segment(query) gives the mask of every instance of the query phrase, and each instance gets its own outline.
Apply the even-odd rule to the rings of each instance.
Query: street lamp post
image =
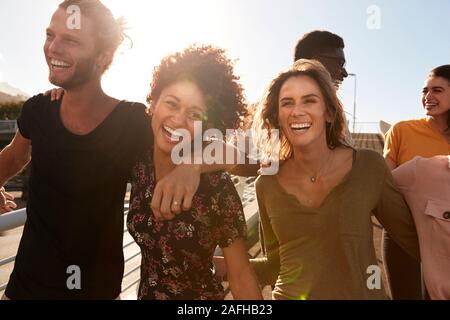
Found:
[[[349,76],[353,76],[354,78],[354,97],[353,114],[353,133],[355,133],[356,115],[356,105],[357,87],[357,75],[354,73],[348,73]]]

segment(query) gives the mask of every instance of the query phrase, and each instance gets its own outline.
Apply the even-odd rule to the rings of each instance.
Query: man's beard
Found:
[[[74,73],[68,78],[63,80],[52,79],[52,74],[50,70],[49,80],[51,83],[66,90],[70,90],[80,86],[87,82],[91,79],[94,74],[96,70],[95,59],[94,57],[90,57],[80,62],[76,65]]]

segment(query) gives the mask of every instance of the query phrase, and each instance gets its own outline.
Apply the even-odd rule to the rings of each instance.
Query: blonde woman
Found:
[[[255,117],[254,126],[258,145],[270,155],[284,161],[277,175],[259,177],[256,183],[256,189],[265,246],[266,257],[251,261],[261,284],[274,284],[273,299],[385,299],[386,295],[379,282],[368,286],[370,273],[378,269],[373,242],[371,215],[375,215],[403,249],[418,259],[419,253],[417,236],[410,212],[401,195],[394,187],[391,173],[381,156],[371,150],[355,150],[346,142],[343,106],[338,99],[329,74],[319,62],[308,60],[298,60],[292,68],[282,73],[272,81]],[[274,136],[269,133],[274,129],[279,129],[279,153],[275,145]]]

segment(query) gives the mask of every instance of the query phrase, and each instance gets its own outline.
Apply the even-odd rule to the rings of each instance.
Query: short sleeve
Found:
[[[141,210],[143,200],[144,202],[146,198],[150,198],[150,193],[146,191],[149,184],[150,176],[148,170],[147,164],[143,158],[142,158],[135,162],[132,168],[131,177],[131,183],[130,206],[130,210]],[[150,199],[147,201],[150,202]]]
[[[25,138],[30,140],[32,137],[33,113],[36,108],[36,104],[38,104],[40,100],[43,96],[41,95],[37,95],[27,100],[23,105],[17,122],[20,134]]]
[[[132,123],[130,123],[134,129],[134,139],[136,147],[136,156],[142,156],[151,147],[153,140],[153,133],[151,128],[149,115],[147,114],[145,105],[136,102],[133,106],[135,109],[133,113]]]
[[[399,151],[400,142],[401,134],[401,128],[399,123],[397,123],[389,129],[385,136],[384,148],[383,153],[384,158],[388,158],[398,165],[399,161],[398,157]]]
[[[151,152],[151,148],[153,141],[153,131],[152,133],[149,117],[146,111],[146,107],[142,104],[138,103],[134,103],[132,107],[134,108],[131,116],[129,119],[128,125],[133,129],[130,130],[129,145],[128,151],[129,153],[129,159],[132,164],[131,166],[135,165],[144,159],[149,159],[153,158],[148,154]],[[129,172],[130,178],[133,181],[133,173]]]
[[[217,174],[221,178],[216,190],[220,191],[218,201],[218,217],[216,226],[218,245],[222,248],[230,246],[236,239],[241,238],[246,239],[247,235],[247,229],[244,212],[240,198],[229,175],[225,173],[217,173],[210,175],[210,179],[216,179]]]

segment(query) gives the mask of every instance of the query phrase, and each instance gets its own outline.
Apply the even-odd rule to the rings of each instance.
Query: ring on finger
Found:
[[[180,206],[180,203],[178,201],[174,201],[173,200],[172,205],[176,207]]]

